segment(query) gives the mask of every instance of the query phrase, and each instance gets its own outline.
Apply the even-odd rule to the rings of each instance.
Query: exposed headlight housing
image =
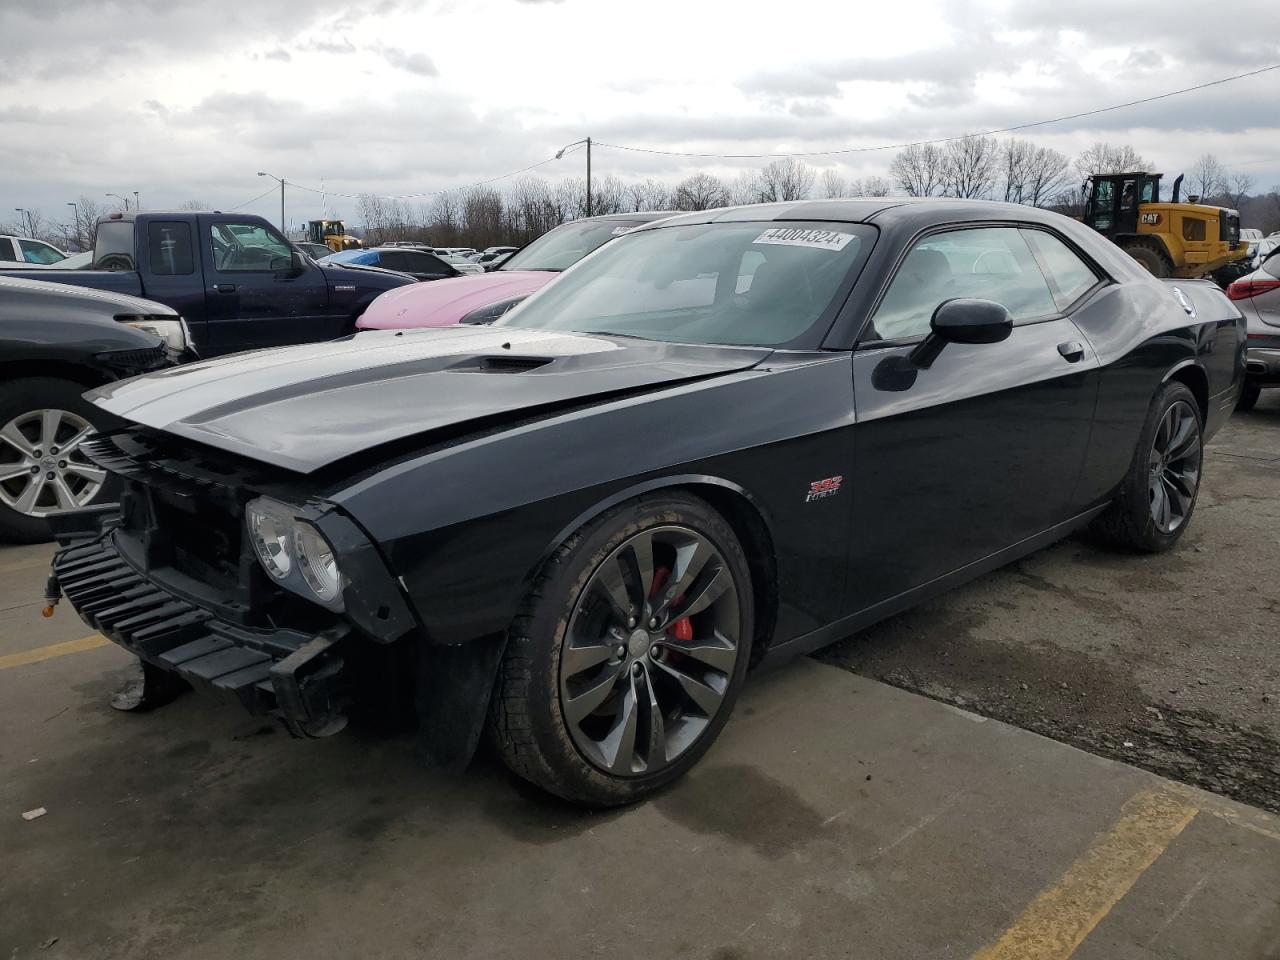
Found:
[[[268,497],[259,497],[246,505],[246,524],[253,548],[260,564],[272,579],[291,591],[335,611],[343,610],[342,579],[336,553],[332,546],[313,524],[296,516],[294,508]]]
[[[169,348],[180,353],[191,347],[189,333],[184,320],[179,316],[149,316],[123,315],[116,318],[120,322],[152,333],[164,341]]]
[[[491,324],[508,312],[525,299],[525,295],[502,300],[476,309],[461,318],[459,322],[463,324]]]

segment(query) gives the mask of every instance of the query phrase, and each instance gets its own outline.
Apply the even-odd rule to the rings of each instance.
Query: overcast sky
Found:
[[[21,5],[0,0],[0,223],[22,206],[62,219],[68,200],[139,190],[143,207],[172,207],[193,199],[279,218],[278,192],[247,203],[272,185],[257,170],[334,193],[416,194],[497,176],[542,160],[579,137],[657,149],[726,153],[814,151],[954,135],[1068,114],[1163,92],[1280,62],[1280,2],[1247,0],[1207,7],[1203,3],[1121,4],[1099,0],[955,0],[878,3],[850,0],[353,0],[131,0],[65,0]],[[1175,98],[1027,132],[1036,141],[1073,155],[1099,138],[1130,144],[1167,175],[1181,172],[1205,151],[1254,176],[1259,188],[1280,182],[1280,71]],[[601,148],[594,152],[594,171],[630,180],[653,176],[674,182],[698,168],[730,177],[750,162],[671,157]],[[845,177],[885,174],[890,151],[807,159],[818,168],[836,163]],[[289,220],[320,215],[320,194],[290,187]],[[583,173],[581,151],[536,170],[551,179]],[[356,201],[330,195],[330,211],[354,217]]]

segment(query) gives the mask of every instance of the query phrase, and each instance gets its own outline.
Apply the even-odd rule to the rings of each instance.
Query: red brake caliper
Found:
[[[685,642],[693,641],[693,631],[690,619],[686,616],[670,624],[667,630],[667,634],[674,639]],[[656,598],[670,575],[670,569],[663,567],[658,567],[655,571],[651,590],[650,599]],[[683,595],[676,598],[674,602],[678,605],[683,599]]]

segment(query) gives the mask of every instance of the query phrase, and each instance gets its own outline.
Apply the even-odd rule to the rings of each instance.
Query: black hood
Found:
[[[280,467],[306,473],[385,444],[481,421],[487,426],[504,417],[514,420],[597,397],[641,390],[748,369],[770,354],[765,348],[694,346],[622,338],[504,328],[451,327],[410,331],[367,331],[339,341],[248,353],[181,367],[97,390],[88,397],[109,412],[135,422]]]

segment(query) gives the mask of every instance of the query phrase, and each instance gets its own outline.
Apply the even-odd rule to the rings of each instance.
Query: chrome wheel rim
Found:
[[[1151,517],[1162,533],[1172,533],[1182,526],[1191,510],[1198,487],[1201,465],[1201,443],[1198,417],[1187,402],[1178,400],[1167,409],[1158,426],[1149,456],[1149,492]]]
[[[82,443],[95,429],[81,416],[65,410],[45,409],[20,414],[0,428],[0,502],[18,513],[33,517],[41,517],[86,505],[97,495],[106,479],[105,472],[90,462],[80,449]]]
[[[560,706],[574,745],[592,765],[612,776],[633,777],[652,774],[673,763],[701,737],[721,711],[741,651],[738,587],[720,551],[702,535],[682,525],[652,527],[627,539],[594,570],[571,611],[561,649],[559,669]]]

